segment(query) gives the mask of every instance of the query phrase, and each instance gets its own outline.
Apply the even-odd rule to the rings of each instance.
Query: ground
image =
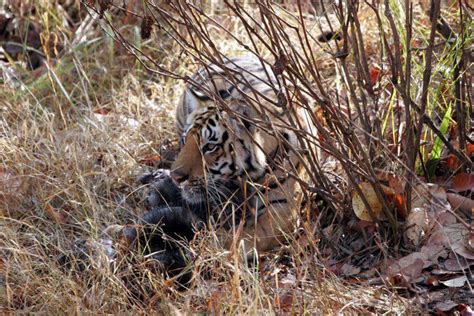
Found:
[[[275,2],[269,15],[260,1],[240,7],[202,0],[204,16],[197,16],[190,6],[181,8],[172,2],[144,8],[141,1],[127,1],[127,10],[140,15],[126,14],[120,1],[10,1],[0,13],[0,75],[0,244],[0,311],[63,313],[75,312],[106,313],[128,312],[265,314],[270,313],[414,313],[428,311],[465,313],[473,303],[471,266],[474,258],[469,242],[470,208],[453,202],[453,197],[470,200],[473,182],[468,163],[461,159],[473,155],[467,132],[472,94],[472,61],[466,49],[472,41],[472,8],[443,2],[441,13],[458,36],[453,46],[439,34],[430,42],[431,25],[424,1],[414,4],[410,95],[454,147],[452,152],[435,131],[419,128],[420,151],[415,151],[412,162],[404,128],[403,81],[394,84],[396,62],[389,62],[388,49],[403,71],[406,59],[403,4],[392,1],[393,27],[380,6],[378,16],[367,6],[360,8],[350,30],[340,31],[341,40],[309,45],[312,56],[301,54],[301,74],[294,59],[280,57],[305,51],[305,42],[297,34],[308,34],[313,38],[341,25],[333,10],[327,18],[309,4],[300,7],[297,1]],[[171,280],[154,271],[138,253],[135,260],[124,259],[117,269],[99,263],[83,272],[63,267],[57,259],[82,245],[100,243],[105,228],[114,224],[134,223],[146,209],[138,177],[148,170],[169,166],[179,146],[174,127],[174,110],[185,84],[183,79],[192,74],[204,57],[220,52],[228,56],[246,53],[250,49],[304,84],[335,107],[320,112],[328,146],[336,158],[327,158],[335,164],[323,180],[332,183],[312,196],[305,210],[308,215],[291,241],[261,258],[258,264],[246,265],[238,255],[215,246],[213,236],[199,235],[192,244],[194,279],[189,290],[182,290]],[[370,181],[380,182],[388,206],[379,209],[390,210],[394,222],[362,220],[353,213],[365,205],[352,208],[356,184]],[[271,36],[254,26],[255,33],[249,34],[238,13],[247,12],[256,20],[273,21],[275,29]],[[414,190],[420,210],[407,209],[406,184],[416,181],[435,185]],[[337,124],[363,121],[383,127],[383,131],[368,133],[362,123],[350,132]],[[432,49],[433,56],[427,100],[423,98],[425,62]],[[454,76],[456,65],[451,62],[465,51],[460,80]],[[197,28],[206,24],[210,43],[197,35]],[[343,50],[344,37],[351,36],[349,52]],[[422,162],[437,160],[433,173]],[[417,108],[413,106],[413,130],[417,130]],[[168,26],[170,17],[189,22]],[[450,236],[439,237],[441,226],[449,228]],[[394,28],[400,30],[401,42],[393,40]],[[464,114],[464,128],[453,112]],[[434,250],[444,251],[443,255],[431,255]],[[376,141],[368,145],[369,133]],[[463,113],[455,100],[462,100]],[[302,30],[301,18],[309,29]],[[368,188],[358,193],[371,195]],[[397,57],[397,43],[402,55]],[[461,94],[456,93],[459,80]]]

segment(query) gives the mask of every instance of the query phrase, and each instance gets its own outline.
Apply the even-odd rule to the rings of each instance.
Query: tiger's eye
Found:
[[[218,147],[217,144],[207,143],[207,144],[203,146],[203,152],[207,154],[207,153],[211,153],[212,152]]]

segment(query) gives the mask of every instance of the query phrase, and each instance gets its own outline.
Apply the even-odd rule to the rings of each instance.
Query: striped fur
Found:
[[[202,68],[193,75],[182,96],[176,110],[176,120],[178,136],[181,138],[183,133],[190,124],[189,116],[196,111],[206,107],[215,105],[216,98],[224,100],[230,100],[243,99],[244,95],[258,99],[260,94],[267,96],[272,99],[276,99],[275,90],[278,86],[276,79],[270,66],[263,64],[258,58],[251,56],[242,56],[244,57],[226,58],[222,67],[212,64]]]
[[[244,196],[238,212],[241,216],[224,212],[212,214],[214,218],[220,218],[217,232],[227,249],[239,242],[248,251],[255,249],[259,251],[270,250],[286,238],[294,229],[301,202],[302,194],[297,181],[287,176],[286,171],[291,171],[297,174],[301,172],[301,156],[302,148],[295,133],[279,124],[269,128],[275,122],[288,122],[291,114],[281,111],[277,104],[278,83],[269,67],[262,67],[259,61],[245,57],[229,59],[227,66],[232,71],[238,71],[237,80],[229,79],[224,72],[211,65],[209,73],[202,68],[193,78],[203,86],[202,90],[189,86],[184,93],[178,108],[177,126],[183,145],[177,158],[172,167],[171,175],[181,186],[183,199],[189,204],[198,204],[210,199],[212,205],[220,205],[223,201],[213,201],[214,197],[222,198],[225,183],[233,182],[238,183]],[[218,100],[216,95],[208,94],[208,90],[219,91],[222,99]],[[305,115],[292,113],[291,119]],[[254,124],[255,120],[260,120],[264,125]],[[241,230],[236,230],[242,220]],[[230,235],[229,226],[233,232],[238,232]]]

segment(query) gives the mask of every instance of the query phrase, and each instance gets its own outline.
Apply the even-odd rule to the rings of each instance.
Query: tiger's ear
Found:
[[[254,108],[250,105],[243,101],[239,100],[235,100],[229,104],[229,109],[233,112],[228,115],[232,120],[234,122],[233,126],[239,134],[247,132],[254,133],[256,130],[256,126],[250,121],[256,117],[256,112]]]
[[[228,106],[230,110],[242,116],[247,118],[251,118],[256,116],[256,112],[253,106],[242,100],[232,100],[234,101],[230,102]]]

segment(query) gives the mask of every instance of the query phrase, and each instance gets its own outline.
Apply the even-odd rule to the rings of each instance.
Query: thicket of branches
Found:
[[[8,0],[0,17],[0,310],[51,313],[76,311],[97,313],[142,312],[268,313],[412,312],[421,308],[433,311],[448,299],[460,304],[472,301],[472,259],[467,234],[471,213],[446,201],[446,190],[456,187],[450,183],[454,175],[472,179],[472,67],[473,13],[470,1],[342,1],[336,4],[325,1],[278,1],[38,0],[30,1]],[[172,113],[185,86],[196,69],[211,63],[222,65],[223,58],[245,54],[255,55],[278,76],[276,109],[289,113],[290,120],[272,123],[294,130],[307,150],[304,168],[309,179],[299,179],[307,195],[299,232],[278,249],[261,257],[257,268],[246,265],[238,256],[218,247],[213,234],[199,234],[191,244],[193,279],[189,289],[179,292],[171,279],[157,272],[149,257],[127,248],[113,267],[92,254],[84,272],[66,268],[57,259],[67,255],[80,261],[84,255],[78,248],[100,249],[104,229],[112,224],[137,223],[146,208],[137,179],[147,168],[169,167],[178,143],[174,130]],[[383,210],[374,223],[361,220],[354,214],[353,199],[357,194],[364,197],[362,204]],[[299,108],[309,108],[317,133],[304,133],[293,111]],[[409,243],[402,237],[410,227],[409,218],[416,203],[423,222],[415,222],[415,242]],[[451,190],[472,204],[472,183]],[[422,191],[417,184],[441,183],[441,197]],[[246,96],[249,106],[261,107],[257,91]],[[274,128],[263,119],[252,123],[270,131]],[[242,78],[227,69],[228,80],[236,83]],[[225,110],[226,104],[216,96],[215,101]],[[443,305],[443,311],[463,306]],[[292,169],[287,176],[297,176]]]
[[[201,67],[211,63],[224,67],[223,58],[227,57],[217,47],[213,34],[220,31],[235,40],[240,47],[239,54],[250,54],[258,57],[263,64],[270,65],[278,77],[279,87],[274,87],[280,94],[274,105],[290,114],[297,107],[309,108],[313,114],[311,119],[318,133],[305,133],[300,128],[301,124],[295,116],[287,122],[278,122],[296,131],[307,149],[318,146],[324,155],[318,158],[315,150],[308,150],[305,168],[311,181],[300,180],[308,195],[316,194],[324,200],[324,211],[319,214],[318,223],[329,214],[343,214],[350,211],[350,199],[343,187],[357,190],[370,213],[371,207],[357,183],[369,182],[375,191],[389,225],[382,229],[384,238],[396,245],[400,240],[400,223],[410,209],[412,191],[419,182],[431,182],[443,147],[461,162],[460,169],[471,170],[472,162],[465,152],[466,144],[473,141],[468,137],[471,109],[470,78],[467,72],[468,58],[469,29],[464,28],[454,31],[440,12],[440,1],[432,1],[425,13],[429,24],[424,34],[417,29],[412,1],[405,1],[401,6],[391,1],[377,1],[360,3],[356,1],[333,4],[322,1],[310,4],[299,1],[290,4],[258,0],[252,7],[251,11],[239,2],[225,1],[223,5],[209,9],[231,13],[243,25],[243,29],[233,31],[218,21],[198,3],[183,1],[144,1],[142,7],[122,7],[106,1],[89,1],[88,8],[104,20],[115,38],[150,71],[158,75],[167,76],[193,84],[189,77],[166,68],[124,37],[114,15],[122,14],[141,18],[141,36],[158,41],[163,37],[171,38],[179,44],[181,54],[189,56]],[[397,209],[382,187],[381,171],[393,173],[402,179],[404,190]],[[325,52],[332,60],[338,75],[339,86],[325,80],[320,56],[315,56],[316,50]],[[337,181],[326,172],[323,157],[336,160],[343,171],[343,179]],[[369,10],[376,18],[375,25],[377,29],[368,34],[360,24],[361,10]],[[460,25],[469,25],[466,4],[460,3]],[[254,91],[252,96],[247,96],[249,106],[258,107],[258,92]],[[451,133],[439,125],[446,119],[450,121]],[[271,131],[270,123],[260,121],[253,123]],[[311,14],[319,14],[311,26],[305,18]],[[227,69],[230,81],[238,82],[238,76]]]

